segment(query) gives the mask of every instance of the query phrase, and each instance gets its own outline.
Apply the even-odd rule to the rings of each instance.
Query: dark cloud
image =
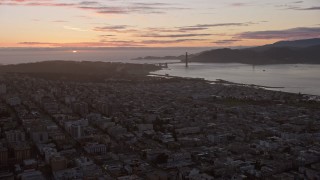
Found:
[[[178,28],[182,31],[189,31],[204,30],[214,27],[219,27],[236,26],[249,26],[247,25],[256,24],[251,22],[247,22],[245,23],[225,23],[209,24],[200,24],[189,26],[180,27]]]
[[[187,42],[198,41],[202,41],[205,39],[178,39],[176,40],[147,40],[141,41],[141,43],[146,44],[165,44],[176,43]]]
[[[64,7],[72,7],[76,5],[77,4],[71,3],[54,3],[40,2],[42,1],[38,2],[34,1],[35,2],[31,2],[24,4],[21,5],[30,6],[49,6]]]
[[[194,37],[205,36],[209,36],[212,34],[145,34],[147,35],[142,35],[139,37],[143,37],[158,38],[174,38],[189,37]]]
[[[320,6],[307,7],[307,8],[295,6],[284,6],[286,10],[301,10],[299,11],[308,10],[320,10]]]
[[[278,5],[274,7],[279,7],[284,9],[285,10],[320,10],[320,6],[318,6],[304,7],[301,5],[305,2],[303,1],[296,1],[286,4]]]
[[[148,32],[146,33],[177,33],[181,32],[179,29],[175,28],[168,28],[154,27],[150,27],[152,28],[147,28],[144,30]]]
[[[141,47],[151,45],[171,44],[185,42],[202,41],[205,39],[186,39],[166,40],[144,40],[140,41],[128,40],[104,40],[104,39],[99,42],[86,42],[66,43],[61,43],[41,42],[22,42],[18,43],[18,44],[30,46],[40,46],[61,47],[113,47],[117,46],[128,47]]]
[[[129,10],[133,12],[150,13],[164,13],[168,10],[186,10],[191,8],[180,7],[175,5],[176,4],[162,3],[132,3],[131,5],[127,7],[128,9]]]
[[[112,37],[116,35],[114,35],[100,35],[100,37]]]
[[[196,31],[200,31],[207,30],[211,28],[218,27],[237,26],[247,26],[255,24],[258,24],[256,23],[250,22],[246,22],[244,23],[226,23],[208,24],[199,24],[195,25],[185,26],[170,28],[147,28],[147,31],[155,33],[155,32],[160,33],[180,33],[184,33]],[[263,23],[268,21],[261,21],[258,23]]]
[[[49,0],[43,0],[39,1],[35,0],[15,0],[11,1],[0,1],[0,5],[17,6],[42,6],[65,7],[69,7],[76,8],[84,10],[88,10],[93,11],[97,13],[104,14],[128,14],[132,13],[149,14],[154,14],[165,13],[170,10],[180,10],[189,9],[187,8],[182,7],[175,5],[177,4],[161,3],[138,3],[134,2],[126,3],[125,5],[111,6],[103,4],[97,1],[84,1],[77,3],[76,2],[72,3],[59,3]]]
[[[183,32],[198,31],[207,30],[211,28],[217,27],[240,26],[248,26],[256,23],[251,22],[247,22],[245,23],[225,23],[209,24],[201,24],[186,26],[178,27],[174,30],[177,32]]]
[[[81,7],[77,7],[84,10],[89,10],[94,11],[101,14],[128,14],[129,12],[127,8],[123,7],[99,7],[93,6],[95,7],[91,6],[79,6]]]
[[[313,6],[315,7],[304,8],[296,9],[299,10],[320,10],[320,6]]]
[[[107,31],[122,30],[126,29],[129,27],[126,25],[113,25],[115,26],[110,26],[96,27],[93,29],[96,31]]]
[[[202,31],[207,30],[214,27],[238,26],[247,26],[256,23],[249,22],[245,22],[247,23],[230,23],[208,24],[201,24],[186,26],[168,28],[160,27],[153,27],[136,29],[132,27],[125,25],[112,25],[97,27],[93,28],[94,31],[108,32],[125,33],[131,33],[138,37],[155,38],[174,38],[189,37],[210,36],[215,34],[210,34],[205,32],[203,33],[199,33]],[[224,36],[226,36],[225,33]],[[198,33],[193,33],[196,32]]]
[[[139,6],[169,6],[173,4],[163,3],[134,3],[134,5]]]
[[[43,42],[20,42],[17,44],[28,45],[34,46],[43,45],[56,46],[57,44],[57,43]]]
[[[246,22],[248,23],[227,23],[211,24],[200,24],[193,26],[188,26],[191,27],[199,27],[197,28],[202,27],[202,28],[217,27],[232,26],[247,26],[253,23],[249,22]]]
[[[83,5],[95,5],[100,4],[98,2],[94,1],[83,1],[78,4]]]
[[[212,43],[219,44],[231,44],[235,42],[242,41],[239,39],[229,39],[225,40],[219,40]]]
[[[239,3],[233,3],[229,5],[235,7],[249,6],[251,4],[246,3],[243,3],[237,2]]]
[[[295,28],[284,30],[262,31],[244,32],[237,35],[236,36],[236,37],[246,39],[298,39],[311,38],[315,38],[320,37],[320,27],[297,27],[299,28]]]
[[[140,44],[135,42],[136,41],[104,41],[102,42],[86,42],[68,43],[59,43],[41,42],[20,42],[19,44],[31,46],[38,46],[40,45],[44,46],[59,47],[104,47],[123,46],[123,47],[127,46],[129,47],[144,46]]]
[[[124,25],[106,25],[108,26],[97,27],[93,28],[93,31],[103,32],[114,33],[138,33],[142,31],[142,30],[133,29],[132,26]]]
[[[180,30],[179,31],[185,32],[188,31],[199,31],[209,29],[205,27],[182,27],[178,29]]]

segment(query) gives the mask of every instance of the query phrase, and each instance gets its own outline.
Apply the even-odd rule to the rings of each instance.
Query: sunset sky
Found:
[[[0,47],[124,47],[192,47],[231,46],[249,46],[266,44],[281,40],[289,40],[320,37],[320,0],[231,0],[164,0],[160,1],[152,0],[94,0],[90,1],[68,0],[0,0]]]

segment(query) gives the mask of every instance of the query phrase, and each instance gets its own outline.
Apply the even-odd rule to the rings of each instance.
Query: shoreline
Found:
[[[260,85],[252,84],[238,83],[225,80],[221,79],[215,79],[217,80],[213,82],[218,83],[224,84],[237,85],[244,86],[253,87],[262,88],[277,89],[281,89],[286,87],[282,87],[268,86]]]
[[[212,64],[239,64],[255,66],[260,66],[277,65],[304,65],[302,64],[311,65],[320,65],[320,63],[301,62],[283,63],[271,63],[273,62],[265,63],[255,63],[257,64],[251,63],[247,63],[235,61],[233,62],[219,62],[201,61],[189,61],[188,63],[195,63]],[[141,59],[133,58],[135,59],[130,59],[130,61],[168,61],[167,63],[170,64],[177,64],[181,63],[184,64],[185,62],[184,60],[178,59]],[[171,61],[180,61],[178,62],[169,62]],[[154,63],[149,63],[152,64]],[[132,62],[128,62],[130,63]]]
[[[164,75],[152,73],[151,73],[147,76],[156,76],[160,77],[175,78],[179,78],[191,80],[199,80],[211,83],[221,84],[228,85],[235,85],[251,87],[264,88],[277,89],[286,88],[284,87],[280,87],[268,86],[260,85],[250,84],[238,83],[229,81],[222,79],[216,79],[215,81],[209,80],[204,79],[206,78],[198,78],[188,77],[184,77],[169,75]]]
[[[211,83],[223,85],[227,86],[232,85],[236,86],[252,88],[257,89],[266,90],[271,91],[284,93],[288,94],[301,95],[306,97],[310,100],[320,101],[320,95],[316,95],[300,93],[289,92],[278,90],[278,91],[274,89],[283,89],[286,87],[277,87],[260,85],[250,84],[238,83],[225,80],[221,79],[216,79],[215,81],[209,80],[204,79],[206,78],[185,77],[175,76],[167,74],[165,75],[153,73],[148,73],[150,74],[146,76],[153,77],[157,77],[170,79],[174,78],[179,79],[189,80],[196,81],[202,81],[211,84]]]

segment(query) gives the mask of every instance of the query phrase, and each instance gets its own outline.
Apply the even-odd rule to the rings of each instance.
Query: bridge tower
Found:
[[[188,68],[188,52],[186,52],[186,56],[185,63],[186,68]]]

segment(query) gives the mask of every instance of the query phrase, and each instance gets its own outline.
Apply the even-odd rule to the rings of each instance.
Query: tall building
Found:
[[[70,127],[70,132],[71,136],[73,136],[75,138],[80,138],[84,136],[84,128],[86,127],[80,124],[72,124]]]
[[[185,66],[188,67],[188,52],[186,52],[186,53]]]
[[[67,95],[69,96],[65,96],[65,103],[69,105],[70,104],[76,101],[76,98],[73,96]]]
[[[83,116],[87,115],[89,112],[88,104],[84,102],[77,102],[73,103],[73,108],[74,112],[75,112]]]
[[[88,120],[86,119],[79,119],[81,120],[73,121],[68,121],[64,123],[64,126],[67,131],[75,138],[80,138],[84,136],[85,135],[84,131],[85,129],[88,125]]]
[[[4,84],[0,84],[0,94],[6,94],[7,90],[6,85]]]
[[[21,162],[26,159],[30,159],[31,153],[30,154],[30,149],[31,149],[29,145],[25,143],[16,143],[18,144],[14,144],[13,148],[14,152],[14,155],[17,162]]]
[[[1,167],[6,166],[8,163],[8,149],[6,147],[0,146],[0,170],[1,168]]]
[[[34,132],[31,132],[30,134],[31,136],[31,140],[32,138],[33,142],[38,143],[44,143],[48,141],[48,132],[42,131],[38,131]]]
[[[84,146],[85,151],[90,154],[106,154],[107,150],[107,146],[105,144],[91,143],[87,143],[86,146]]]
[[[13,142],[24,142],[26,140],[25,137],[25,132],[18,130],[9,130],[11,131],[6,131],[5,134],[5,136],[8,142],[12,143]]]

